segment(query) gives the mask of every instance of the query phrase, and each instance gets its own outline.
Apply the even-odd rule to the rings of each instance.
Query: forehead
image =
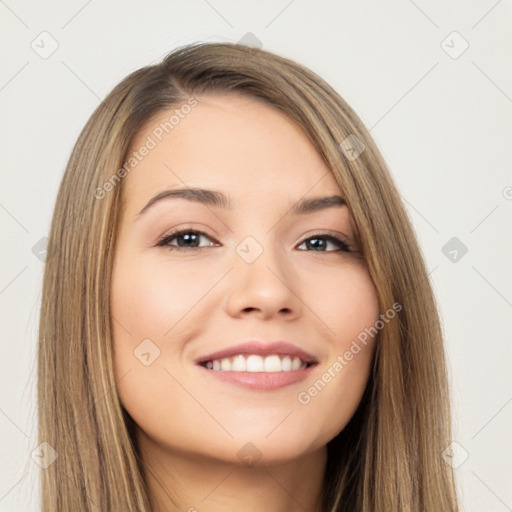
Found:
[[[323,159],[307,136],[296,124],[277,109],[257,99],[233,93],[196,96],[198,103],[185,114],[178,112],[180,106],[158,113],[141,129],[132,143],[128,157],[145,145],[152,148],[132,167],[123,184],[126,203],[136,208],[147,198],[164,189],[181,186],[200,187],[222,190],[235,200],[240,197],[244,203],[258,197],[280,196],[294,200],[305,195],[315,195],[339,193],[339,187]]]

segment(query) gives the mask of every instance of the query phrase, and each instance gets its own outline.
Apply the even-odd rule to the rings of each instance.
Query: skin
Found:
[[[327,452],[325,445],[343,429],[358,406],[369,376],[374,347],[373,339],[307,404],[299,403],[297,395],[310,387],[348,349],[359,334],[378,320],[379,310],[375,288],[354,239],[353,227],[347,206],[337,206],[307,214],[293,215],[289,212],[292,201],[343,194],[323,160],[305,134],[283,114],[257,100],[232,93],[198,96],[199,104],[128,174],[123,183],[123,210],[119,225],[113,273],[111,304],[114,332],[115,368],[121,402],[137,424],[137,438],[147,472],[147,481],[155,510],[180,511],[311,511],[320,510],[320,496]],[[270,392],[250,390],[220,381],[193,364],[196,358],[250,339],[288,341],[315,355],[319,363],[307,380]],[[184,186],[213,189],[227,194],[234,204],[232,211],[179,198],[159,201],[138,215],[151,198],[163,190]],[[174,229],[191,228],[205,232],[197,249],[191,241],[183,251],[157,245],[159,240]],[[249,235],[264,249],[260,256],[249,265],[235,249]],[[133,353],[145,338],[161,350],[159,356],[147,367]],[[341,251],[338,246],[322,237],[319,248],[305,243],[330,230],[351,245],[352,252]],[[133,148],[140,147],[157,124],[169,119],[170,112],[161,112],[133,140]],[[243,462],[238,452],[244,447],[258,461],[251,466]],[[172,239],[171,245],[185,244],[183,236]]]

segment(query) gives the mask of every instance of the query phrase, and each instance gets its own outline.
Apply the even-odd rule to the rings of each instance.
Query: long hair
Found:
[[[139,69],[120,82],[95,110],[83,129],[72,152],[59,189],[49,235],[49,249],[44,272],[38,348],[38,384],[39,442],[48,442],[59,455],[41,474],[42,511],[111,510],[149,512],[151,508],[133,423],[117,396],[113,359],[110,288],[117,227],[122,206],[123,168],[135,135],[159,112],[179,107],[197,95],[231,91],[264,101],[298,124],[311,141],[334,176],[349,208],[368,269],[377,291],[381,313],[399,302],[402,310],[379,331],[371,373],[362,400],[347,426],[327,446],[328,457],[323,492],[323,511],[332,512],[347,510],[362,512],[452,512],[458,510],[453,471],[441,455],[451,442],[450,407],[443,342],[438,314],[427,272],[408,216],[378,148],[356,113],[327,83],[307,68],[270,52],[230,43],[196,43],[173,50],[161,63]],[[359,155],[347,151],[347,141],[356,141]]]

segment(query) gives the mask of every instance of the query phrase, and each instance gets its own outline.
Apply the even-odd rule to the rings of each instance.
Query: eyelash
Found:
[[[201,231],[192,229],[182,229],[164,236],[159,241],[157,244],[158,247],[166,247],[172,251],[188,252],[206,248],[207,247],[181,247],[170,245],[170,241],[183,234],[192,234],[204,236],[212,240],[207,234]],[[314,239],[324,239],[333,243],[339,247],[339,251],[309,251],[300,249],[305,252],[317,252],[321,253],[324,252],[328,253],[339,252],[352,252],[350,244],[348,244],[330,232],[326,232],[313,235],[303,240],[299,245],[301,245],[305,242]]]

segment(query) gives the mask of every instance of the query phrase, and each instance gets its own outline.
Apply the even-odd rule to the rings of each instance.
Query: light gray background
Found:
[[[0,511],[38,510],[37,467],[29,455],[36,448],[35,356],[42,263],[32,249],[48,232],[58,186],[73,144],[91,112],[116,83],[136,68],[159,60],[175,46],[198,40],[236,42],[250,32],[268,49],[301,62],[329,81],[363,118],[384,154],[410,213],[422,247],[441,310],[449,359],[455,415],[455,442],[451,459],[455,467],[464,511],[512,511],[511,463],[512,447],[511,324],[512,290],[510,285],[512,185],[510,148],[512,99],[510,1],[441,2],[407,1],[245,1],[201,0],[165,2],[22,2],[0,1],[2,64],[0,68],[1,141],[0,164],[1,179],[0,206],[3,263],[0,269],[0,310],[2,315],[0,413]],[[464,256],[459,248],[441,249],[455,236],[469,249]],[[55,52],[46,58],[54,40],[59,44]],[[466,40],[469,46],[460,56]]]

